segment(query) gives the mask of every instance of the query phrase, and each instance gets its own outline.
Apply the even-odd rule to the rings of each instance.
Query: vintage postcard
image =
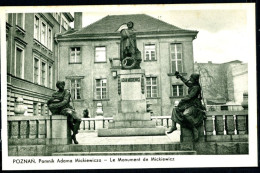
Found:
[[[150,5],[59,6],[33,7],[0,7],[1,37],[1,97],[3,170],[77,169],[150,168],[209,167],[257,167],[257,123],[255,17],[255,3],[250,3],[234,4]]]

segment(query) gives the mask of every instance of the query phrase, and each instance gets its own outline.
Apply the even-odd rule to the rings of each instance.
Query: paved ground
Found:
[[[81,132],[77,135],[77,139],[79,143],[80,144],[93,145],[120,144],[166,144],[176,142],[180,142],[180,133],[179,128],[178,130],[172,133],[173,134],[169,134],[162,136],[139,136],[119,137],[98,137],[96,132],[95,131],[89,132],[79,131]]]

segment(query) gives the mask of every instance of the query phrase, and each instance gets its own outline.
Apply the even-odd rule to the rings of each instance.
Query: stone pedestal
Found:
[[[181,127],[181,134],[180,141],[183,142],[193,142],[193,135],[192,130],[188,129],[190,128]],[[199,140],[197,141],[202,142],[206,141],[205,140],[204,135],[204,130],[203,125],[197,128],[199,133]]]
[[[96,116],[95,119],[95,129],[102,129],[103,127],[103,123],[104,117],[102,116]]]
[[[144,87],[145,78],[145,74],[144,70],[140,69],[135,69],[133,70],[122,70],[118,71],[119,82],[118,83],[118,92],[121,96],[121,100],[119,102],[119,109],[117,114],[113,118],[113,122],[109,122],[108,129],[98,129],[98,136],[102,137],[103,136],[140,136],[165,135],[165,127],[156,127],[155,122],[152,121],[149,113],[146,112],[146,101]]]
[[[67,120],[67,116],[61,115],[52,115],[51,118],[51,132],[50,139],[51,137],[50,143],[54,145],[66,144],[70,144],[72,143],[71,136],[71,131],[68,126]]]

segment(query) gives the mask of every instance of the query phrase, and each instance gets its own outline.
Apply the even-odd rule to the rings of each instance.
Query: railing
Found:
[[[96,130],[97,124],[96,126],[97,121],[102,121],[102,128],[108,128],[109,121],[110,122],[114,121],[113,120],[113,118],[111,117],[104,117],[103,119],[89,118],[81,118],[82,121],[80,126],[80,130],[86,131],[87,130],[92,131]]]
[[[205,134],[208,135],[233,135],[240,134],[245,135],[243,134],[248,134],[248,113],[247,109],[242,111],[221,111],[207,112],[207,118],[204,122]]]
[[[163,126],[167,128],[171,127],[172,125],[171,116],[151,116],[152,122],[153,120],[156,124],[156,126]]]
[[[206,136],[227,135],[248,135],[248,113],[247,109],[242,111],[207,111],[207,118],[204,122],[204,133]],[[51,116],[12,116],[8,118],[8,138],[13,142],[17,142],[14,140],[25,139],[41,139],[42,142],[43,139],[50,138],[51,126]],[[97,124],[99,124],[99,128],[108,128],[108,124],[113,121],[113,117],[105,117],[101,119],[91,118],[82,118],[82,122],[80,128],[81,131],[93,131],[97,129]],[[151,120],[155,122],[157,126],[163,126],[167,128],[171,127],[172,123],[170,116],[152,116]]]
[[[24,142],[28,144],[45,144],[45,138],[46,140],[49,136],[50,126],[50,116],[10,116],[12,117],[8,117],[8,121],[7,126],[8,134],[9,144],[22,143]]]
[[[207,114],[207,118],[204,122],[204,134],[208,136],[213,135],[239,135],[248,134],[248,112],[247,110],[244,110],[240,111],[208,111]],[[82,122],[80,128],[80,130],[87,131],[92,131],[96,130],[96,125],[97,121],[102,121],[103,123],[102,129],[103,128],[108,128],[108,124],[113,121],[113,120],[114,119],[112,117],[100,119],[90,118],[82,118]],[[163,126],[167,128],[171,127],[172,125],[171,116],[152,116],[150,119],[156,123],[156,126]]]
[[[207,105],[207,110],[210,111],[242,111],[243,109],[244,108],[240,105]]]
[[[98,121],[102,121],[102,128],[108,128],[108,126],[109,122],[113,122],[113,117],[106,117],[102,119],[90,118],[81,118],[82,121],[80,126],[80,130],[85,131],[92,131],[96,130],[96,124]],[[171,116],[152,116],[151,119],[153,121],[156,123],[156,126],[163,126],[168,128],[171,127],[172,123],[171,119],[170,121]]]

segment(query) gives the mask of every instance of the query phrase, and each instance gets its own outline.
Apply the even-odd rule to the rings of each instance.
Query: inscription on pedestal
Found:
[[[121,80],[121,86],[122,100],[140,100],[142,99],[141,86],[141,77],[122,77]]]
[[[123,78],[122,77],[121,82],[140,82],[140,78]]]

